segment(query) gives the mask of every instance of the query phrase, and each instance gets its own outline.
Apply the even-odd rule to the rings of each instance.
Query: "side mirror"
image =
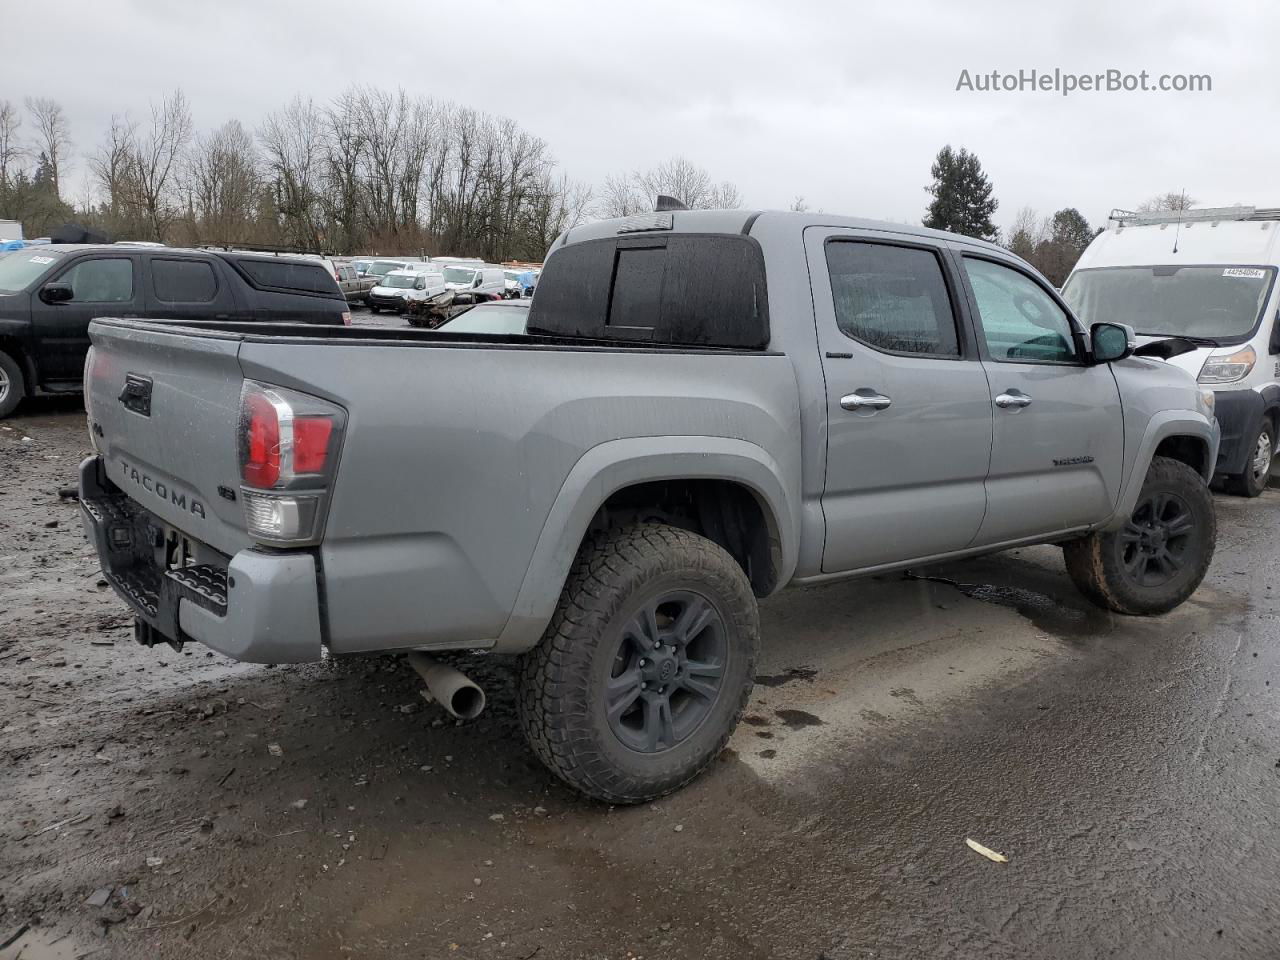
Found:
[[[477,288],[481,286],[483,281],[483,277],[477,276],[474,281],[473,286]]]
[[[1092,325],[1090,333],[1093,361],[1098,364],[1116,361],[1129,357],[1137,346],[1135,333],[1129,325],[1107,322],[1100,322]]]
[[[415,283],[415,290],[426,290],[426,285],[425,280],[418,279]]]
[[[1273,325],[1269,342],[1269,354],[1272,355],[1280,354],[1280,310],[1278,310],[1275,318],[1273,321]]]
[[[39,295],[42,301],[49,304],[68,302],[74,299],[74,291],[71,285],[65,282],[55,281],[44,285],[41,289]]]

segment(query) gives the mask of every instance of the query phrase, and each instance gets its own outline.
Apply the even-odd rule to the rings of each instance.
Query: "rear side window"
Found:
[[[217,292],[217,280],[212,266],[208,261],[171,259],[152,259],[151,264],[154,295],[158,301],[174,303],[207,303],[214,300]]]
[[[286,292],[330,296],[341,296],[334,277],[318,264],[302,263],[285,260],[267,260],[243,259],[236,262],[238,266],[257,287]]]
[[[958,357],[960,353],[954,314],[939,260],[935,252],[916,248],[860,242],[832,240],[825,246],[837,324],[844,335],[882,351],[940,357]]]
[[[566,337],[643,341],[657,344],[765,349],[770,341],[764,261],[758,243],[748,236],[719,234],[667,234],[586,241],[555,250],[542,271],[529,317],[529,332]]]

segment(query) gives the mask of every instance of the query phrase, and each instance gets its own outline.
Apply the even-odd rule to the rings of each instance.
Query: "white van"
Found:
[[[1275,282],[1280,261],[1280,208],[1231,207],[1145,214],[1113,210],[1107,228],[1088,246],[1062,289],[1063,299],[1086,324],[1108,320],[1132,325],[1142,343],[1162,337],[1182,337],[1196,347],[1167,361],[1189,371],[1216,394],[1216,415],[1223,433],[1214,477],[1233,492],[1252,497],[1265,489],[1280,430],[1280,293]]]
[[[368,293],[367,303],[371,312],[376,313],[383,309],[401,312],[410,300],[424,300],[444,292],[446,288],[444,275],[426,263],[418,263],[406,269],[388,271]]]
[[[467,265],[455,263],[444,267],[444,278],[447,288],[459,293],[467,292],[504,297],[506,288],[506,278],[502,268],[490,265]]]

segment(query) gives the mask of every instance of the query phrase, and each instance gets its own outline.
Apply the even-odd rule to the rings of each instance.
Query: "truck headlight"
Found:
[[[1213,353],[1207,358],[1197,378],[1199,383],[1228,383],[1241,380],[1250,373],[1256,362],[1257,357],[1253,348],[1247,345],[1241,349],[1229,354]]]

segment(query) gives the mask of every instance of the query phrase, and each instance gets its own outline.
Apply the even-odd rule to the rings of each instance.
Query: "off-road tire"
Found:
[[[1245,448],[1248,452],[1244,471],[1240,474],[1228,477],[1223,485],[1225,490],[1232,494],[1249,498],[1256,498],[1267,488],[1269,469],[1260,476],[1255,475],[1253,468],[1254,452],[1264,432],[1268,435],[1273,458],[1276,451],[1276,433],[1270,416],[1264,416],[1256,429],[1249,434]]]
[[[523,660],[518,708],[521,724],[534,754],[565,782],[588,797],[613,804],[637,804],[671,793],[693,780],[717,757],[737,725],[751,693],[759,644],[759,621],[755,596],[740,566],[720,545],[688,531],[661,523],[644,523],[590,536],[579,550],[553,617],[541,641]],[[624,626],[645,602],[670,590],[692,591],[711,603],[723,624],[727,655],[719,692],[701,723],[682,740],[662,752],[644,753],[631,749],[616,736],[605,715],[604,691]]]
[[[25,395],[25,377],[20,364],[9,354],[0,349],[0,370],[4,371],[0,382],[5,384],[0,390],[0,419],[5,418],[14,411]]]
[[[1168,493],[1180,499],[1189,508],[1194,530],[1188,543],[1185,564],[1168,582],[1153,586],[1139,584],[1127,571],[1122,561],[1125,549],[1122,530],[1095,533],[1063,545],[1068,574],[1081,593],[1098,607],[1126,615],[1154,615],[1168,612],[1181,604],[1198,588],[1211,563],[1216,540],[1216,517],[1211,493],[1201,476],[1187,464],[1169,458],[1157,457],[1152,461],[1138,499],[1139,505],[1155,494]]]

